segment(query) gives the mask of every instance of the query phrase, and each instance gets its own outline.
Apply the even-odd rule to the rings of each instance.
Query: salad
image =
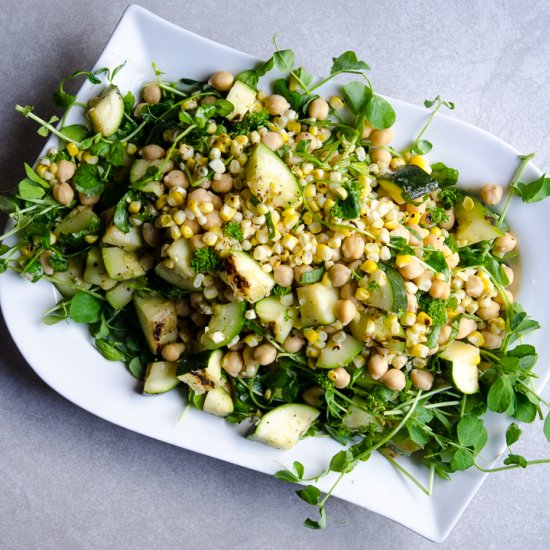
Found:
[[[280,449],[291,449],[302,437],[325,434],[339,442],[343,449],[327,461],[327,470],[307,479],[299,461],[276,475],[290,482],[314,481],[332,471],[340,474],[336,482],[377,450],[425,493],[431,492],[400,465],[397,456],[414,453],[435,475],[448,479],[452,473],[474,467],[487,472],[476,458],[489,438],[482,419],[487,409],[513,418],[505,435],[509,452],[500,471],[550,460],[529,460],[510,449],[522,434],[518,423],[543,419],[545,403],[532,388],[537,352],[521,338],[540,327],[514,299],[517,241],[505,218],[513,194],[530,203],[549,195],[550,177],[521,183],[522,170],[534,155],[519,157],[517,173],[508,187],[480,181],[480,195],[460,190],[458,170],[427,158],[433,146],[425,137],[438,110],[455,106],[439,97],[424,103],[429,112],[425,126],[404,151],[392,148],[395,113],[390,103],[374,92],[365,62],[349,51],[334,59],[329,77],[319,80],[295,64],[292,50],[277,50],[267,63],[235,75],[221,69],[204,82],[183,78],[173,83],[153,64],[155,79],[143,85],[139,98],[115,86],[116,75],[122,68],[79,71],[61,82],[53,101],[67,110],[62,119],[41,119],[30,106],[15,108],[38,123],[41,135],[55,134],[60,140],[33,168],[25,163],[25,176],[14,195],[0,197],[0,208],[14,223],[0,239],[0,272],[13,269],[30,281],[50,280],[60,292],[60,301],[43,316],[47,324],[70,320],[88,325],[97,350],[107,359],[124,362],[147,395],[162,394],[182,385],[187,389],[187,404],[235,423],[250,422],[249,438]],[[67,82],[82,75],[99,88],[96,96],[86,105],[64,89]],[[298,491],[300,497],[320,510],[319,520],[306,519],[306,527],[325,526],[324,496],[313,483]],[[341,94],[325,98],[320,92],[326,82],[344,72],[360,78],[341,87]],[[64,124],[68,112],[75,107],[85,110],[84,124]],[[282,75],[268,85],[263,77],[276,68]],[[548,414],[543,429],[550,442]]]

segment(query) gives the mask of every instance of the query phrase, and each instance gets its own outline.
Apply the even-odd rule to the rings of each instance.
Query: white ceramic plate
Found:
[[[42,313],[54,304],[58,296],[47,282],[32,285],[12,273],[1,276],[0,298],[5,319],[14,340],[28,362],[45,382],[69,400],[96,415],[126,428],[175,445],[269,474],[279,469],[281,463],[289,465],[299,459],[310,474],[324,469],[329,458],[342,447],[327,438],[308,438],[289,451],[279,451],[245,439],[242,435],[245,429],[196,410],[188,410],[182,422],[177,422],[184,404],[178,391],[155,397],[144,397],[138,393],[135,380],[122,366],[104,360],[94,349],[86,330],[81,326],[62,324],[47,327],[40,322]],[[238,72],[254,65],[258,59],[195,35],[161,19],[140,7],[132,5],[126,11],[95,67],[114,67],[127,59],[127,65],[115,79],[121,89],[137,92],[142,83],[153,78],[151,62],[155,61],[170,79],[186,77],[202,80],[218,69]],[[476,471],[456,474],[451,482],[436,480],[433,497],[424,495],[377,454],[367,463],[362,464],[337,487],[335,495],[394,520],[435,541],[444,540],[483,481],[485,476]],[[474,127],[445,116],[438,116],[430,128],[428,137],[436,145],[430,157],[460,169],[461,185],[478,187],[487,181],[506,185],[518,167],[518,152],[502,141]],[[519,299],[530,314],[545,326],[550,326],[550,312],[541,298],[546,290],[544,282],[550,256],[550,237],[543,206],[514,203],[508,216],[521,244],[523,277]],[[427,116],[425,109],[391,99],[397,113],[396,148],[405,147],[422,126]],[[483,455],[490,464],[503,450],[503,436],[507,420],[494,416],[486,420],[491,437]],[[549,374],[550,344],[542,330],[530,340],[540,353],[538,370],[540,388]],[[426,470],[407,460],[402,461],[420,479],[427,480]],[[91,86],[85,85],[79,93],[79,101],[85,101],[92,95]],[[525,180],[539,176],[540,172],[530,164],[524,174]],[[321,488],[328,488],[334,478],[322,480]],[[335,93],[337,85],[322,90],[327,94]],[[78,121],[75,108],[69,123]],[[535,243],[527,237],[539,234]],[[53,139],[45,148],[56,144]]]

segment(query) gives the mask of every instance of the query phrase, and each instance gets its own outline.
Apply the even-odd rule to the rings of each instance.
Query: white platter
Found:
[[[95,351],[85,328],[71,324],[46,326],[41,323],[41,313],[53,305],[58,297],[48,283],[30,284],[12,273],[5,273],[0,281],[0,301],[6,322],[15,342],[27,361],[46,383],[66,398],[95,415],[126,428],[174,445],[269,474],[300,459],[309,474],[325,469],[328,459],[342,447],[328,438],[308,438],[289,451],[279,451],[245,439],[242,435],[246,428],[231,425],[220,419],[191,409],[181,421],[177,422],[185,403],[177,391],[155,397],[144,397],[138,393],[136,382],[122,366],[105,360]],[[151,62],[156,62],[169,80],[185,77],[203,80],[216,70],[223,69],[238,72],[254,65],[257,59],[184,30],[133,4],[127,9],[95,67],[114,67],[127,60],[126,68],[117,75],[116,82],[123,91],[138,91],[142,83],[153,78]],[[456,474],[451,482],[436,480],[432,497],[425,496],[380,456],[376,455],[347,476],[333,493],[339,497],[392,519],[434,541],[443,541],[486,476],[476,471]],[[461,185],[477,188],[487,181],[506,185],[518,166],[518,152],[502,141],[472,126],[445,116],[438,116],[430,128],[428,137],[435,145],[431,158],[460,169]],[[521,249],[522,277],[519,300],[530,314],[544,326],[550,327],[550,311],[545,302],[545,278],[550,266],[550,231],[542,204],[526,206],[514,201],[508,218],[518,237]],[[391,99],[397,113],[395,145],[398,149],[407,145],[426,121],[426,109]],[[489,465],[503,450],[503,435],[508,423],[506,419],[492,416],[486,420],[491,437],[483,454]],[[540,390],[550,373],[550,342],[544,329],[530,339],[540,353],[538,368]],[[426,470],[405,459],[403,464],[421,479],[427,480]],[[539,176],[540,172],[530,164],[524,173],[524,182]],[[79,93],[79,101],[85,101],[92,95],[91,86],[86,83]],[[324,87],[323,93],[331,94],[338,90],[335,84]],[[327,489],[334,480],[329,477],[320,483],[321,488]],[[78,122],[75,110],[67,122]],[[535,234],[540,236],[535,242],[528,237]],[[45,149],[56,143],[52,139]]]

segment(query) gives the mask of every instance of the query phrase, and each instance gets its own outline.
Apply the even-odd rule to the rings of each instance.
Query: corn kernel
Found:
[[[472,198],[468,196],[466,196],[463,201],[462,204],[465,210],[469,211],[473,209],[475,205],[475,204]]]
[[[421,216],[419,212],[411,212],[409,215],[407,222],[407,225],[411,226],[412,225],[418,225],[420,221]]]
[[[393,219],[395,220],[392,220],[385,222],[384,227],[389,230],[394,230],[398,228],[399,227],[399,223],[397,219]]]
[[[417,322],[423,325],[428,327],[432,325],[432,319],[429,315],[422,311],[418,314],[417,318]]]
[[[370,292],[366,289],[361,287],[358,287],[355,293],[355,298],[360,301],[366,301],[371,296]]]
[[[315,185],[311,184],[309,184],[305,187],[304,192],[304,197],[308,198],[312,198],[316,196],[317,191]]]
[[[411,355],[418,358],[426,358],[429,352],[429,350],[428,346],[421,344],[416,344],[412,347],[411,351]]]
[[[483,335],[478,331],[474,331],[467,336],[467,340],[472,344],[478,347],[482,347],[484,345],[485,341]]]
[[[89,244],[93,244],[94,243],[98,240],[98,236],[96,235],[86,235],[84,238],[85,242]]]
[[[136,145],[132,143],[128,143],[127,148],[127,152],[129,155],[133,155],[136,154],[137,150],[137,146]]]
[[[192,230],[189,226],[185,225],[180,226],[180,230],[181,236],[187,239],[188,239],[192,238],[194,234]]]
[[[343,109],[345,105],[343,101],[340,97],[335,95],[330,98],[328,102],[331,108],[337,111]]]
[[[378,264],[372,260],[367,260],[361,265],[361,269],[365,272],[369,274],[371,274],[378,270]]]
[[[220,212],[220,216],[223,221],[229,222],[235,215],[237,211],[233,208],[230,206],[226,204],[224,204],[221,209]]]
[[[347,199],[348,193],[346,189],[344,187],[340,186],[335,191],[335,193],[340,199],[345,200]]]
[[[40,177],[44,177],[44,175],[47,170],[47,166],[41,164],[37,167],[36,172]]]
[[[325,244],[320,244],[317,248],[316,254],[319,258],[319,259],[323,261],[327,261],[331,259],[333,255],[333,252],[331,248]]]
[[[396,169],[405,165],[407,163],[404,161],[405,160],[398,157],[394,157],[390,162],[390,167],[392,170],[396,170]]]
[[[311,225],[312,221],[313,223],[313,218],[311,213],[308,211],[309,212],[305,212],[302,218],[303,222],[307,225]]]
[[[175,223],[179,226],[181,225],[186,221],[187,217],[184,211],[183,210],[179,210],[173,214],[173,219]]]
[[[156,200],[155,205],[158,210],[162,209],[167,203],[167,195],[162,195]]]
[[[407,254],[408,255],[398,255],[396,258],[396,265],[399,269],[408,265],[413,261],[413,257],[412,256]]]
[[[170,206],[179,206],[183,205],[185,199],[185,195],[182,191],[175,189],[177,188],[172,188],[169,192],[167,202]]]
[[[209,246],[214,246],[218,240],[218,236],[214,233],[210,231],[207,231],[202,237],[204,243]]]
[[[49,172],[54,175],[58,172],[57,171],[58,167],[56,163],[54,162],[55,163],[51,163],[49,167]]]
[[[409,160],[409,164],[412,164],[417,166],[429,174],[430,172],[431,174],[431,169],[425,157],[424,157],[420,155],[415,155]]]
[[[306,328],[303,332],[304,335],[309,342],[313,344],[314,343],[319,339],[319,334],[315,329],[311,328]]]
[[[205,202],[201,204],[199,208],[202,213],[205,214],[211,213],[214,209],[214,207],[213,203],[209,202]]]
[[[141,202],[139,201],[132,201],[129,205],[128,209],[131,214],[138,214],[141,208]]]
[[[75,156],[79,153],[79,150],[75,143],[68,143],[66,147],[67,152],[72,156],[74,157]]]
[[[171,239],[173,240],[177,240],[181,235],[180,228],[176,225],[171,225],[169,228],[169,234]]]
[[[170,227],[175,224],[172,218],[173,217],[168,214],[162,214],[159,219],[159,223],[162,228],[166,228]]]
[[[412,312],[406,312],[402,318],[401,323],[405,326],[411,327],[415,324],[416,320],[416,314]]]
[[[98,163],[99,159],[98,157],[93,155],[88,152],[90,151],[85,151],[83,154],[82,160],[88,164],[90,164],[94,165]]]
[[[300,133],[301,129],[301,123],[295,120],[292,120],[287,123],[286,128],[289,132],[292,132],[296,134]]]

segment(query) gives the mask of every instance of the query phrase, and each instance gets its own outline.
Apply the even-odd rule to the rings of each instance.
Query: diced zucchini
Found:
[[[57,225],[53,232],[57,235],[67,235],[87,230],[90,226],[99,225],[100,220],[90,206],[77,206],[62,220]]]
[[[467,197],[462,201],[455,205],[454,210],[457,221],[457,228],[456,237],[457,241],[464,241],[468,246],[486,240],[491,240],[504,235],[504,231],[499,227],[498,219],[479,201],[471,197]],[[465,208],[464,203],[465,201],[469,206],[474,205],[469,209]]]
[[[149,363],[147,367],[144,383],[143,393],[148,394],[159,394],[164,393],[172,389],[178,385],[179,381],[176,376],[177,362],[158,361],[156,362]]]
[[[459,341],[452,341],[441,353],[438,357],[451,362],[451,374],[453,382],[457,389],[465,394],[475,394],[479,389],[479,385],[478,376],[479,378],[478,366],[480,362],[480,351],[476,346]]]
[[[329,369],[348,366],[359,354],[363,347],[362,343],[352,336],[346,334],[345,339],[340,344],[331,339],[321,351],[315,367]]]
[[[244,313],[246,306],[246,302],[232,302],[224,304],[214,304],[212,317],[210,319],[207,329],[200,338],[200,343],[204,349],[210,350],[220,348],[227,345],[240,333],[244,326]]]
[[[105,267],[104,262],[100,248],[96,246],[91,248],[88,253],[86,263],[86,268],[84,274],[84,281],[91,285],[96,285],[105,290],[111,289],[118,283],[110,277]]]
[[[133,299],[137,315],[146,340],[151,350],[154,354],[158,354],[163,346],[176,341],[178,337],[177,316],[175,305],[172,301],[158,296],[144,296],[134,295]]]
[[[223,388],[219,387],[207,392],[203,405],[203,409],[202,410],[210,414],[222,417],[226,417],[234,411],[234,406],[233,401],[229,393]]]
[[[258,200],[277,208],[286,208],[296,203],[301,197],[297,180],[283,160],[274,152],[263,144],[259,143],[248,161],[246,169],[246,182],[250,190]]]
[[[249,302],[254,303],[268,296],[275,284],[273,277],[264,271],[258,262],[245,252],[237,251],[231,251],[226,258],[224,267],[224,271],[220,274],[224,280],[234,291],[239,296]]]
[[[54,272],[50,277],[50,278],[60,293],[65,297],[73,297],[80,289],[89,289],[91,285],[87,283],[83,280],[83,271],[84,257],[81,255],[69,260],[69,265],[67,271],[61,272]]]
[[[241,120],[247,112],[248,112],[255,102],[257,94],[256,90],[248,86],[240,80],[237,79],[229,91],[226,98],[233,106],[233,111],[226,117],[230,120],[235,121]]]
[[[336,321],[334,309],[339,297],[337,289],[323,285],[322,283],[315,283],[306,286],[300,287],[297,290],[300,307],[300,313],[302,321],[302,326],[305,327],[330,324]]]
[[[143,276],[146,272],[140,263],[139,256],[134,252],[127,252],[117,247],[102,248],[102,254],[105,267],[110,278],[116,281],[123,281]]]
[[[122,249],[128,252],[132,252],[140,249],[143,244],[141,229],[135,226],[132,226],[128,233],[125,233],[118,228],[113,223],[108,226],[102,239],[104,244],[114,246]]]
[[[361,315],[349,324],[353,336],[362,342],[368,342],[374,340],[389,347],[396,345],[406,336],[401,324],[392,322],[391,316],[373,309]]]
[[[168,256],[174,263],[174,270],[185,279],[194,279],[196,274],[191,265],[192,255],[193,257],[190,241],[182,237],[176,240],[167,248],[166,252]]]
[[[124,112],[124,101],[118,89],[115,85],[109,85],[103,92],[100,97],[96,100],[91,108],[87,110],[87,115],[91,122],[95,132],[100,132],[103,137],[108,137],[114,134],[119,128],[123,118]]]
[[[283,304],[280,296],[269,296],[256,303],[255,309],[259,319],[273,334],[276,340],[281,344],[285,341],[292,330],[294,321],[298,314],[298,309]]]
[[[108,302],[114,309],[118,310],[122,309],[132,301],[134,289],[126,284],[120,282],[119,284],[105,293],[105,297]]]
[[[168,268],[163,262],[161,262],[155,266],[155,272],[158,276],[166,281],[172,285],[184,290],[195,291],[199,290],[198,288],[194,287],[193,283],[194,279],[187,279],[183,277],[177,272],[173,269]]]
[[[399,205],[403,205],[406,202],[403,196],[403,189],[392,181],[385,179],[378,179],[378,184],[387,194],[393,201]]]
[[[262,417],[254,432],[249,437],[249,438],[279,449],[287,450],[293,447],[304,433],[306,433],[321,412],[315,408],[304,404],[292,403],[278,406],[267,413]]]
[[[177,371],[177,378],[189,386],[198,395],[208,392],[225,384],[222,374],[221,362],[223,357],[223,353],[220,349],[193,354],[184,354],[179,361]]]
[[[152,167],[155,168],[160,168],[165,160],[161,159],[155,160],[135,159],[130,168],[129,176],[129,180],[131,184],[135,183],[137,181],[147,174],[148,169]]]
[[[403,279],[399,272],[389,266],[384,265],[383,269],[386,275],[386,283],[371,291],[371,295],[366,301],[367,305],[388,311],[396,312],[405,310],[407,306],[407,302],[406,291]]]
[[[376,425],[378,430],[381,426],[374,416],[365,410],[366,406],[366,402],[358,397],[352,398],[353,404],[347,407],[347,413],[343,420],[344,426],[350,430],[355,431],[360,431],[372,424]]]

